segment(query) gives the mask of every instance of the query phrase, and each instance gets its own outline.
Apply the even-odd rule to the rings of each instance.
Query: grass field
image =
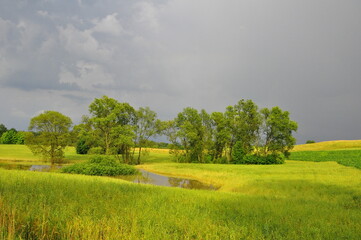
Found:
[[[41,158],[38,156],[34,156],[30,150],[26,146],[22,145],[12,145],[0,144],[0,162],[16,163],[21,164],[29,164],[27,165],[36,164],[49,164],[51,163],[45,161]],[[89,159],[89,156],[76,154],[75,148],[73,147],[67,147],[65,150],[65,162],[70,163],[76,162],[77,161],[81,161]]]
[[[0,235],[0,239],[361,239],[361,170],[340,165],[333,161],[323,162],[301,161],[288,161],[284,164],[263,166],[255,165],[183,164],[170,162],[170,156],[165,152],[152,150],[139,167],[154,172],[185,177],[220,186],[218,191],[191,190],[134,184],[112,178],[10,170],[0,170]],[[13,159],[19,158],[13,153]]]
[[[307,161],[321,162],[328,161],[334,161],[345,166],[350,166],[355,167],[361,169],[361,140],[341,140],[339,141],[333,141],[323,142],[311,144],[307,144],[295,146],[294,150],[292,151],[290,159],[294,160]]]
[[[335,141],[328,141],[315,143],[309,144],[296,145],[293,150],[294,151],[326,151],[335,150],[356,149],[360,149],[361,151],[361,140],[337,140]]]

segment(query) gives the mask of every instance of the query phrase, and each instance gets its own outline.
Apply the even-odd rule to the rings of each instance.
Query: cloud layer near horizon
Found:
[[[185,107],[189,106],[210,111],[223,111],[226,106],[235,104],[240,98],[251,99],[261,107],[278,106],[291,112],[291,117],[299,123],[298,139],[300,143],[306,140],[361,139],[359,104],[361,100],[361,47],[360,16],[361,2],[354,0],[288,1],[284,0],[268,1],[164,0],[160,1],[118,1],[114,0],[70,1],[66,2],[49,0],[27,1],[4,0],[0,9],[0,80],[1,122],[10,127],[26,129],[31,117],[44,110],[57,110],[71,117],[76,123],[87,111],[87,107],[94,98],[107,95],[123,102],[128,102],[135,107],[147,106],[156,111],[161,119],[172,119]]]

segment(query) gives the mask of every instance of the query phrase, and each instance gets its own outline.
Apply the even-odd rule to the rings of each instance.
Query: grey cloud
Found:
[[[321,140],[360,138],[361,132],[357,122],[361,117],[359,110],[361,82],[361,48],[360,15],[361,5],[360,1],[310,1],[263,1],[169,0],[129,1],[101,0],[81,1],[16,1],[4,0],[0,12],[0,84],[4,87],[10,87],[15,91],[26,90],[28,98],[35,90],[34,99],[39,99],[39,91],[52,91],[57,104],[47,104],[61,110],[58,104],[63,100],[68,103],[74,102],[73,106],[63,109],[71,114],[86,110],[87,101],[105,94],[136,106],[151,106],[163,119],[172,118],[185,107],[190,106],[211,111],[223,111],[226,106],[235,104],[241,98],[253,99],[260,107],[271,107],[277,105],[291,112],[291,116],[301,125],[298,135],[299,143],[309,138]],[[26,106],[16,105],[13,112],[20,116]],[[44,108],[40,101],[34,102]]]
[[[34,90],[40,89],[49,90],[70,90],[75,91],[80,89],[76,84],[72,83],[59,83],[56,79],[52,79],[53,77],[52,75],[48,75],[42,72],[41,73],[37,72],[27,71],[18,71],[7,78],[3,84],[3,86],[8,87],[29,91]]]

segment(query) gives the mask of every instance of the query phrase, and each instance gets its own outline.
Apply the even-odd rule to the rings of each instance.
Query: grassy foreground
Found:
[[[305,166],[305,169],[298,170],[300,179],[283,179],[276,175],[265,179],[257,174],[263,171],[258,170],[245,176],[249,186],[232,189],[233,193],[223,192],[188,190],[131,184],[117,179],[48,173],[0,170],[0,239],[83,239],[239,239],[243,238],[254,239],[361,239],[361,200],[360,179],[354,176],[360,171],[336,165],[340,167],[344,174],[349,175],[348,180],[337,184],[326,180],[332,177],[322,178],[323,172],[317,174],[317,168]],[[209,175],[213,171],[216,178],[219,174],[227,175],[226,169],[216,170],[203,165],[203,171]],[[243,168],[233,170],[233,174],[239,176],[232,181],[238,181],[243,178],[241,174],[248,170]],[[176,164],[172,167],[187,169],[180,164]],[[319,181],[310,181],[311,176],[315,177]],[[326,163],[318,163],[323,170]],[[307,176],[307,180],[300,180],[302,175]],[[230,184],[232,176],[224,182]],[[193,170],[187,170],[196,174],[199,170]],[[168,165],[159,168],[169,168]],[[272,169],[268,170],[271,175]],[[214,167],[218,165],[208,165]]]

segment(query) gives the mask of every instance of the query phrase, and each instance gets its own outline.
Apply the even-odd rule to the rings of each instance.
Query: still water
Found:
[[[118,178],[136,183],[143,184],[150,184],[154,185],[172,187],[176,187],[190,189],[216,190],[218,189],[217,187],[209,184],[206,184],[196,180],[182,178],[166,176],[157,174],[143,170],[144,169],[139,169],[140,173],[141,174],[129,176],[120,176],[116,178]]]
[[[146,171],[142,169],[138,169],[140,173],[136,175],[126,176],[119,176],[115,178],[117,178],[129,181],[134,183],[145,184],[157,185],[159,186],[174,187],[190,189],[216,190],[219,188],[210,184],[206,184],[196,180],[161,175]],[[37,171],[48,172],[57,170],[61,168],[61,165],[49,166],[51,165],[30,165],[12,164],[0,163],[0,168],[22,170]]]

